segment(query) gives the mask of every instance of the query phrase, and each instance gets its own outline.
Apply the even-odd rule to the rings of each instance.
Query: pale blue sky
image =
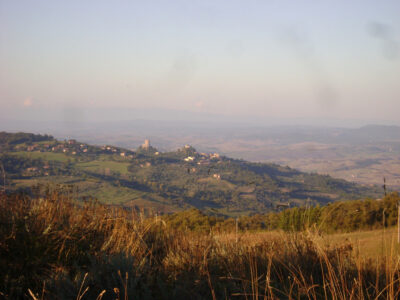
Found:
[[[167,109],[263,118],[306,118],[361,120],[384,120],[399,124],[398,117],[400,109],[400,1],[338,1],[268,1],[75,1],[30,1],[0,0],[0,117],[17,119],[32,111],[41,114],[60,108],[81,109],[88,112],[98,108]]]

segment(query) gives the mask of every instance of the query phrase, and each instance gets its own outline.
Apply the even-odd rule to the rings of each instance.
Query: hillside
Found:
[[[378,196],[380,192],[377,187],[363,186],[328,176],[301,172],[291,168],[269,163],[252,163],[223,156],[216,153],[199,153],[192,147],[187,145],[175,151],[162,153],[149,145],[145,145],[134,151],[109,145],[95,146],[73,140],[59,141],[50,136],[21,133],[10,133],[0,132],[0,159],[6,172],[6,186],[7,190],[25,189],[38,184],[61,184],[68,187],[80,197],[92,196],[105,203],[148,208],[161,213],[181,210],[195,207],[212,214],[228,215],[247,214],[274,211],[285,205],[295,206],[323,204],[338,200],[346,200]]]

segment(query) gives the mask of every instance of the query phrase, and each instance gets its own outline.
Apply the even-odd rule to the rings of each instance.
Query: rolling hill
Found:
[[[251,214],[272,211],[286,206],[321,205],[338,200],[348,200],[366,197],[378,197],[381,191],[376,186],[363,186],[340,179],[335,179],[329,176],[303,172],[287,167],[269,163],[254,163],[230,158],[214,153],[200,153],[188,145],[171,152],[159,152],[147,143],[134,151],[110,145],[95,146],[73,140],[58,141],[51,136],[25,133],[12,133],[0,132],[0,160],[6,176],[5,189],[10,190],[22,189],[29,190],[31,186],[54,184],[67,187],[80,198],[92,196],[105,203],[140,208],[147,208],[160,213],[166,213],[196,207],[208,213],[233,216],[240,214]]]

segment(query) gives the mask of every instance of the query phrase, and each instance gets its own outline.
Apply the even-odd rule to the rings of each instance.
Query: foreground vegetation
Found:
[[[48,189],[43,197],[32,197],[24,195],[0,195],[0,295],[7,299],[25,298],[30,299],[129,299],[233,299],[237,298],[258,299],[289,299],[293,298],[310,299],[330,298],[335,299],[395,299],[399,297],[400,279],[398,256],[394,249],[389,256],[378,254],[370,260],[355,254],[351,243],[324,244],[320,242],[320,235],[309,230],[299,233],[280,233],[250,234],[215,232],[200,232],[178,229],[168,219],[158,217],[144,218],[142,214],[116,207],[105,206],[92,201],[75,203],[67,191]]]
[[[382,199],[377,200],[369,199],[350,201],[338,201],[325,206],[295,207],[284,210],[280,212],[273,212],[265,214],[258,214],[250,216],[241,216],[235,219],[207,215],[199,210],[194,209],[166,216],[165,219],[169,225],[175,229],[183,230],[188,229],[200,232],[219,231],[245,231],[282,230],[288,232],[297,232],[306,230],[312,228],[317,231],[327,233],[350,232],[361,230],[369,230],[387,228],[397,224],[398,208],[400,197],[397,192],[393,192]]]

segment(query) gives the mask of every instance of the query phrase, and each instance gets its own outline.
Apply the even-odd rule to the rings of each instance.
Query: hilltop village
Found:
[[[117,155],[124,158],[133,158],[140,153],[153,154],[157,156],[161,154],[157,149],[152,146],[147,138],[142,145],[136,150],[131,150],[110,145],[96,146],[79,142],[74,139],[70,139],[62,141],[59,141],[50,136],[43,136],[47,138],[43,141],[32,141],[28,140],[20,143],[12,143],[8,145],[1,145],[4,150],[15,152],[23,151],[30,152],[46,152],[63,153],[67,155],[93,155],[110,154]],[[186,145],[178,150],[176,150],[182,153],[187,152],[188,156],[183,158],[183,161],[190,162],[196,161],[199,164],[208,164],[210,159],[219,159],[220,155],[217,153],[206,154],[208,153],[198,153],[191,145]]]
[[[46,152],[63,153],[67,155],[93,155],[110,154],[117,155],[124,158],[132,159],[139,154],[147,153],[157,156],[161,154],[157,149],[150,145],[150,142],[147,138],[142,145],[136,150],[130,150],[114,146],[107,145],[99,146],[95,146],[77,142],[74,138],[69,140],[61,141],[54,140],[50,142],[42,143],[44,142],[35,143],[31,145],[25,144],[20,144],[8,150],[15,151],[38,152]],[[217,153],[198,153],[191,145],[186,145],[183,147],[178,149],[177,152],[182,153],[187,153],[188,155],[181,159],[186,162],[194,162],[200,165],[207,165],[213,160],[218,160],[222,157]]]
[[[191,145],[186,145],[174,152],[168,152],[164,153],[160,152],[150,144],[150,140],[146,139],[143,144],[134,150],[127,149],[110,145],[96,146],[85,143],[81,143],[74,139],[68,139],[63,141],[59,141],[50,136],[44,136],[48,139],[36,141],[27,140],[21,143],[7,145],[7,151],[18,153],[26,152],[34,154],[43,153],[56,153],[63,154],[68,158],[78,160],[84,160],[88,158],[92,159],[104,155],[114,160],[119,161],[133,162],[138,159],[140,168],[149,167],[153,164],[151,157],[172,157],[179,158],[184,163],[192,167],[188,170],[193,173],[197,171],[195,165],[208,165],[212,162],[218,162],[222,159],[219,153],[198,153]],[[50,167],[48,163],[44,163],[42,167],[38,166],[31,166],[23,170],[26,175],[41,175],[48,176],[53,174],[49,171]],[[217,173],[212,173],[211,176],[216,179],[221,179],[221,175]],[[146,161],[146,157],[151,159]]]

